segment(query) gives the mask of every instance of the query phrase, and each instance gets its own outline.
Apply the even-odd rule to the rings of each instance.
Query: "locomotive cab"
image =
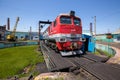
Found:
[[[75,12],[71,11],[71,13],[69,14],[62,14],[58,16],[57,17],[54,22],[51,23],[51,24],[46,31],[48,31],[48,38],[47,40],[49,41],[47,41],[50,46],[57,51],[59,51],[60,52],[62,56],[73,55],[79,54],[83,54],[83,51],[81,49],[83,44],[82,37],[82,23],[80,18],[76,16],[75,17]]]

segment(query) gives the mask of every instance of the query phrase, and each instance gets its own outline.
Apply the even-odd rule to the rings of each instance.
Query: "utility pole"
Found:
[[[32,40],[32,27],[30,25],[30,40]]]
[[[90,23],[90,32],[91,36],[93,36],[92,25],[92,23]]]
[[[96,45],[96,16],[94,16],[94,42]],[[96,50],[94,48],[94,54]]]
[[[39,38],[38,45],[38,50],[40,51],[41,50],[40,45],[41,45],[40,42],[40,38],[41,32],[41,28],[40,21],[38,25],[39,29],[38,34]]]
[[[96,38],[96,16],[94,16],[94,35]]]

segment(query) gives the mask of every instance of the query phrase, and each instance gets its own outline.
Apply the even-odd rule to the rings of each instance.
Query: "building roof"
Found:
[[[114,32],[111,34],[120,34],[120,28],[118,29]]]
[[[85,34],[91,36],[90,30],[83,30],[82,34]]]

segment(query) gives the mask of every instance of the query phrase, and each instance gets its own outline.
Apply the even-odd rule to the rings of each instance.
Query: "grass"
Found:
[[[96,49],[94,54],[99,55],[101,54],[99,53]]]
[[[100,49],[99,50],[104,53],[105,56],[109,57],[113,57],[115,55],[112,54],[110,54],[106,51],[104,51]],[[101,55],[96,49],[95,52],[96,55]]]
[[[38,47],[34,45],[35,46],[23,46],[10,48],[0,49],[0,78],[6,78],[11,77],[17,74],[20,74],[23,70],[24,68],[30,65],[35,65],[36,63],[43,62],[43,56],[38,56],[41,54],[39,53],[38,53],[34,50]]]
[[[107,51],[103,51],[105,55],[109,57],[113,57],[114,55],[113,54],[109,54]]]

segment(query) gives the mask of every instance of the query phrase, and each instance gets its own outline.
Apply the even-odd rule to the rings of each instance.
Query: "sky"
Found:
[[[54,21],[57,16],[61,13],[68,13],[72,10],[76,11],[75,12],[75,15],[80,17],[82,21],[82,24],[83,30],[89,30],[89,26],[91,22],[94,23],[94,16],[96,16],[96,33],[99,34],[107,33],[109,30],[109,32],[113,32],[120,28],[120,0],[0,0],[0,25],[6,25],[7,23],[7,19],[9,16],[10,20],[10,26],[11,26],[10,30],[13,30],[13,28],[15,24],[16,19],[19,15],[20,19],[20,20],[17,27],[17,31],[30,31],[30,27],[31,25],[32,29],[33,32],[38,31],[38,22],[41,20],[47,21],[46,20]],[[46,27],[42,29],[44,30],[47,26],[44,26]],[[93,24],[93,28],[94,30],[94,26]]]

